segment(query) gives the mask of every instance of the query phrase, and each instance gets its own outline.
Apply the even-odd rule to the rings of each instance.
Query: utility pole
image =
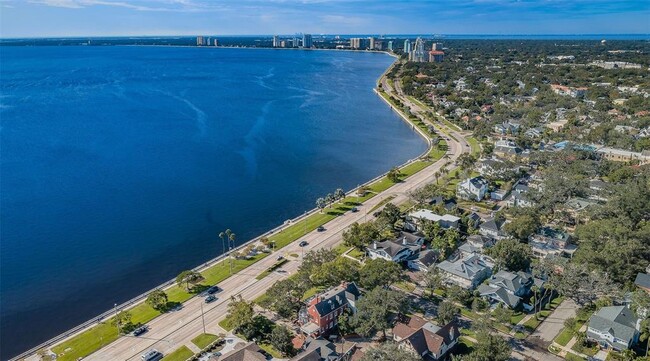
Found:
[[[203,307],[203,302],[200,302],[201,312],[202,321],[203,325],[203,330],[204,332],[202,333],[206,334],[207,332],[206,333],[205,323]]]

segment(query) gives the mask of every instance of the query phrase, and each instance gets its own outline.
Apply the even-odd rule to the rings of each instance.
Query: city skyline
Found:
[[[28,1],[0,0],[0,36],[4,38],[19,37],[188,35],[207,34],[233,35],[290,34],[298,31],[313,34],[482,34],[505,35],[525,34],[531,35],[586,34],[650,34],[650,3],[645,1],[574,1],[569,3],[557,0],[541,1],[483,0],[439,1],[384,1],[380,2],[325,0],[275,0],[271,1],[245,0],[236,3],[201,0],[34,0]]]

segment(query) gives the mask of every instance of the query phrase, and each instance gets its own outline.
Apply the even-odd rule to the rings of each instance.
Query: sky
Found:
[[[650,34],[650,0],[379,0],[0,0],[0,37],[128,36],[153,35],[245,35],[310,33],[315,34]]]

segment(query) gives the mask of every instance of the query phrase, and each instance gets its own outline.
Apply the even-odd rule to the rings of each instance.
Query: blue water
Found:
[[[0,52],[1,227],[0,232],[2,358],[16,354],[82,322],[220,253],[219,231],[231,227],[241,243],[314,207],[314,200],[338,187],[350,189],[423,152],[427,145],[372,92],[375,81],[393,60],[385,54],[320,51],[298,51],[141,47],[1,47]]]

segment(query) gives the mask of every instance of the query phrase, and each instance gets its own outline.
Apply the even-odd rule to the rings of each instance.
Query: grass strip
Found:
[[[270,267],[266,270],[261,273],[257,276],[256,277],[257,280],[260,280],[264,278],[283,265],[288,262],[288,260],[284,258],[283,258]]]
[[[204,349],[214,342],[218,339],[218,336],[217,336],[213,334],[203,333],[194,338],[191,342],[193,343],[202,350]]]
[[[163,357],[161,361],[185,361],[187,360],[195,354],[186,346],[183,346],[178,349],[167,355],[167,356]]]

